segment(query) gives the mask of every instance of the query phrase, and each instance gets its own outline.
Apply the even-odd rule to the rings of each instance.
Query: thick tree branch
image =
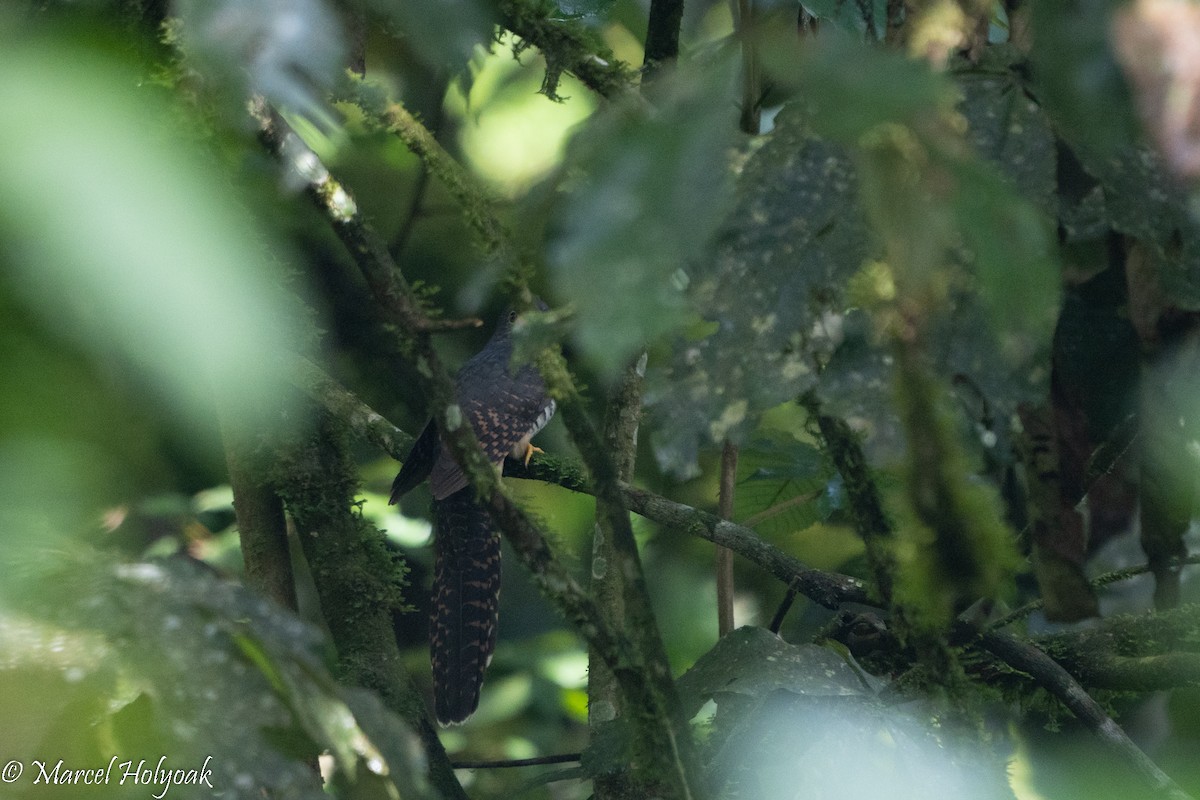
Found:
[[[603,518],[603,529],[611,536],[613,561],[611,568],[618,570],[627,627],[632,633],[640,668],[647,675],[648,702],[626,707],[643,741],[641,749],[649,765],[646,774],[651,781],[667,783],[672,794],[690,798],[701,796],[700,785],[693,782],[699,771],[687,719],[683,718],[665,648],[650,600],[637,546],[621,489],[617,463],[590,420],[561,355],[548,349],[541,354],[538,365],[550,392],[559,402],[560,414],[594,481],[597,501],[597,514]],[[654,794],[662,793],[663,787],[653,786]]]
[[[279,603],[282,607],[296,610],[297,602],[282,501],[268,478],[261,449],[262,442],[256,431],[248,430],[232,409],[221,409],[221,429],[234,504],[247,585]]]
[[[1038,637],[1036,643],[1084,685],[1094,688],[1142,692],[1200,685],[1200,617],[1196,605],[1161,612],[1103,618],[1095,628]]]

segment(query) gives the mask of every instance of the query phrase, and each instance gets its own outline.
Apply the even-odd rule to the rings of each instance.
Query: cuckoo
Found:
[[[444,725],[464,722],[477,709],[484,673],[494,650],[497,632],[501,542],[487,511],[430,419],[413,446],[393,484],[390,503],[394,503],[428,477],[432,493],[436,559],[430,632],[435,708],[438,721]],[[470,424],[487,458],[499,469],[507,455],[527,461],[535,450],[530,441],[550,419],[556,409],[535,366],[509,367],[513,352],[512,329],[518,315],[512,310],[502,317],[486,347],[462,366],[456,377],[457,401],[464,418]]]

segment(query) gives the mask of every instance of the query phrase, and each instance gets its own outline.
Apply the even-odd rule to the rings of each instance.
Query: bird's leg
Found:
[[[526,450],[523,459],[524,464],[526,468],[534,453],[544,453],[545,451],[531,443],[526,443]]]
[[[533,433],[516,442],[511,449],[510,454],[513,458],[521,460],[526,467],[535,452],[540,453],[545,453],[542,449],[531,444],[531,440]]]

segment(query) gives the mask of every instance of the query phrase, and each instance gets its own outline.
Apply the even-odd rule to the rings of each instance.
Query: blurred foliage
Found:
[[[531,287],[557,309],[542,334],[560,337],[596,411],[604,411],[611,382],[639,351],[651,353],[635,482],[701,508],[715,503],[718,449],[726,438],[741,444],[733,517],[804,563],[866,577],[861,541],[849,531],[845,486],[793,400],[809,389],[860,433],[912,569],[904,589],[944,617],[981,594],[1014,592],[1007,569],[1014,541],[1016,408],[1048,401],[1053,377],[1075,394],[1065,408],[1090,454],[1137,410],[1144,352],[1170,351],[1200,308],[1194,192],[1144,140],[1110,38],[1115,1],[996,3],[990,45],[954,55],[944,70],[881,47],[887,2],[766,2],[753,44],[764,68],[766,136],[738,138],[739,58],[726,2],[687,4],[683,59],[645,92],[605,101],[561,70],[585,43],[638,65],[646,9],[631,0],[480,2],[33,0],[0,6],[0,512],[0,759],[103,766],[112,754],[194,768],[211,755],[214,785],[230,797],[315,797],[325,792],[353,798],[431,797],[413,733],[372,694],[333,681],[333,654],[308,568],[293,542],[300,611],[278,610],[239,584],[242,568],[219,443],[218,411],[255,424],[254,409],[275,408],[270,424],[304,425],[274,364],[305,350],[385,417],[415,433],[427,418],[415,375],[342,245],[263,154],[244,109],[249,92],[271,100],[346,184],[409,278],[449,314],[497,314],[499,264],[484,265],[453,195],[351,103],[328,104],[327,88],[360,59],[377,85],[415,114],[477,181],[504,198],[493,206],[529,262],[545,269]],[[960,713],[922,697],[924,676],[872,676],[838,647],[813,644],[830,613],[800,599],[778,635],[747,626],[717,642],[710,544],[639,518],[634,521],[662,634],[719,797],[905,796],[906,789],[968,797],[1136,796],[1140,790],[1074,728],[1048,735],[1032,702],[1025,721],[979,697]],[[499,644],[476,718],[441,735],[455,758],[501,759],[583,751],[582,768],[459,771],[472,797],[588,797],[590,776],[624,766],[628,732],[613,724],[588,737],[585,648],[506,554]],[[386,531],[418,588],[430,572],[426,490],[384,507],[395,463],[360,444],[362,518]],[[594,510],[590,497],[523,480],[512,493],[551,532],[556,553],[586,584]],[[1195,692],[1121,718],[1179,782],[1197,788]],[[957,488],[973,557],[958,571],[921,513],[921,478]],[[1178,368],[1162,379],[1164,396],[1188,424],[1157,433],[1182,445],[1175,476],[1194,470],[1195,377]],[[739,624],[766,625],[786,587],[739,559],[735,602]],[[409,673],[428,690],[427,599],[419,588],[394,624]],[[897,341],[917,341],[934,414],[906,411]],[[481,345],[488,327],[437,339],[446,363],[458,364]],[[948,455],[933,465],[912,457],[915,433],[936,434]],[[557,421],[538,442],[568,456],[571,446]],[[816,37],[795,37],[799,8],[821,20]],[[5,796],[44,796],[28,772]],[[94,787],[56,787],[54,797],[95,797]],[[539,24],[518,36],[501,26],[516,17]],[[526,34],[565,48],[538,51]]]
[[[606,379],[612,380],[646,342],[676,329],[686,320],[683,292],[689,279],[684,267],[703,252],[724,209],[729,180],[726,165],[733,136],[725,93],[731,70],[724,60],[690,74],[677,74],[653,110],[632,101],[605,109],[574,137],[564,163],[570,181],[552,213],[546,255],[559,293],[578,309],[575,342]]]
[[[143,754],[153,764],[165,754],[170,769],[212,768],[208,785],[230,797],[259,797],[264,790],[286,797],[323,797],[315,767],[317,754],[328,752],[336,766],[332,781],[339,791],[356,792],[391,781],[403,797],[432,797],[419,777],[415,737],[370,695],[337,686],[322,661],[315,632],[268,601],[184,561],[114,564],[100,555],[81,550],[68,562],[26,563],[17,580],[7,580],[0,629],[5,651],[4,684],[42,688],[42,696],[9,697],[25,709],[10,716],[1,742],[7,756],[27,762],[33,779],[33,760],[104,766],[111,754]],[[133,782],[118,786],[119,766],[108,789],[116,796],[134,796]],[[51,602],[46,590],[56,584],[76,587],[71,596]],[[35,796],[46,787],[33,786],[19,796]],[[95,788],[83,786],[70,795],[84,797]]]

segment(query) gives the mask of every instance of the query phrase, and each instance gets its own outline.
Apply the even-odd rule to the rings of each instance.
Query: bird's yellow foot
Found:
[[[540,448],[535,446],[530,443],[526,443],[526,451],[523,460],[524,465],[527,467],[534,453],[544,453],[545,451]]]

